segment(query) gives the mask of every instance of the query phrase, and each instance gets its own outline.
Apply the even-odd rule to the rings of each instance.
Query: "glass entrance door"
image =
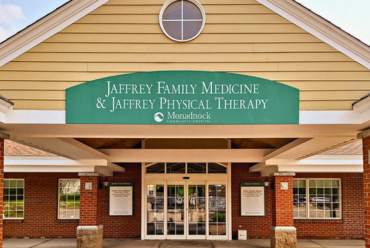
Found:
[[[146,184],[147,191],[146,228],[146,239],[227,239],[226,184],[216,184],[212,183],[208,184],[204,181],[166,181],[156,184]]]
[[[206,189],[206,184],[200,184],[188,183],[188,239],[205,239],[206,237]]]

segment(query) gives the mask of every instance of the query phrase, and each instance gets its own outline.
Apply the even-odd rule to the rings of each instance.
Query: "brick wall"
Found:
[[[297,229],[298,238],[322,238],[326,239],[335,238],[355,238],[360,239],[364,238],[364,231],[363,184],[362,173],[326,173],[322,174],[308,173],[298,173],[295,178],[341,178],[342,186],[343,220],[294,220],[294,225]],[[233,238],[237,238],[237,229],[248,230],[248,238],[268,238],[270,234],[269,229],[273,222],[273,197],[274,191],[269,188],[266,192],[266,217],[239,217],[240,207],[240,191],[239,186],[242,181],[264,181],[265,177],[261,178],[259,173],[250,173],[248,168],[252,165],[246,164],[232,164],[232,228]]]
[[[102,210],[101,214],[102,218],[102,223],[104,227],[104,237],[107,238],[140,238],[141,232],[141,164],[132,164],[125,166],[126,171],[123,173],[115,173],[114,178],[108,177],[108,181],[129,181],[134,183],[134,216],[120,217],[109,217],[108,190],[101,190],[101,202]],[[106,178],[101,178],[102,181]]]
[[[0,139],[0,248],[4,247],[3,246],[3,188],[4,170],[4,139]]]
[[[14,178],[25,179],[25,217],[24,221],[14,220],[6,220],[4,224],[4,237],[16,237],[20,238],[24,237],[37,238],[41,237],[54,238],[58,237],[71,238],[75,238],[77,228],[79,225],[79,220],[58,220],[57,217],[58,212],[57,208],[58,198],[58,178],[79,178],[77,173],[5,173],[5,178]],[[114,177],[108,177],[108,181],[130,181],[134,183],[134,216],[126,217],[108,217],[108,189],[104,189],[98,190],[97,203],[98,209],[100,209],[96,223],[91,223],[83,222],[83,225],[97,224],[102,223],[104,227],[104,237],[109,238],[139,238],[141,231],[141,164],[125,165],[126,173],[115,173]],[[99,181],[103,181],[106,177],[101,177]],[[84,182],[85,181],[81,181],[81,186]]]
[[[58,211],[57,207],[58,203],[58,178],[78,178],[77,173],[5,173],[5,178],[10,178],[25,179],[25,217],[24,221],[18,220],[4,220],[4,237],[28,237],[32,238],[49,237],[61,237],[72,238],[76,236],[76,230],[78,225],[78,220],[57,220]]]
[[[276,176],[274,178],[275,188],[273,196],[273,223],[272,221],[273,226],[284,227],[290,227],[294,226],[293,219],[293,176]],[[280,184],[283,183],[288,183],[288,190],[281,189]]]
[[[77,173],[5,173],[5,178],[25,178],[25,221],[4,221],[4,237],[64,237],[71,238],[76,236],[76,229],[79,224],[78,220],[67,221],[57,220],[57,202],[58,178],[78,178]],[[343,220],[295,220],[294,224],[297,228],[297,234],[299,238],[364,238],[363,178],[361,173],[343,174],[328,173],[324,174],[308,174],[300,173],[294,178],[342,178]],[[134,183],[134,217],[108,217],[108,189],[98,190],[98,208],[102,210],[98,217],[98,222],[104,224],[104,238],[139,238],[141,233],[141,165],[137,164],[125,165],[126,173],[115,173],[115,177],[108,177],[108,181],[130,181]],[[273,197],[274,191],[269,188],[266,192],[266,217],[240,217],[240,181],[264,181],[265,177],[261,178],[259,173],[249,173],[249,164],[232,164],[232,225],[233,237],[236,238],[238,229],[248,230],[248,238],[269,238],[269,229],[273,222]],[[105,180],[104,176],[100,181]]]
[[[250,173],[249,170],[250,164],[232,164],[232,234],[234,239],[237,238],[237,233],[238,229],[247,230],[248,238],[268,238],[270,234],[269,228],[272,224],[272,198],[274,191],[270,189],[266,189],[266,217],[240,217],[240,183],[244,181],[263,181],[266,179],[260,177],[260,173]],[[271,178],[269,178],[269,179],[271,183]]]
[[[80,210],[80,218],[79,225],[84,226],[95,226],[101,224],[101,215],[100,211],[101,209],[99,204],[101,201],[99,196],[102,195],[98,193],[99,188],[100,178],[95,176],[96,177],[88,176],[82,176],[80,181],[81,185],[80,193],[81,197]],[[90,190],[85,189],[86,183],[92,183],[92,189]]]
[[[298,173],[295,178],[341,178],[342,200],[342,210],[343,220],[295,220],[294,224],[297,229],[298,238],[321,238],[325,239],[334,238],[353,238],[360,239],[364,238],[364,209],[363,205],[364,201],[363,194],[363,173],[326,173],[322,174],[308,173]]]
[[[370,137],[365,137],[367,138],[363,138],[363,166],[364,164],[363,182],[364,212],[364,214],[366,218],[363,223],[364,229],[365,243],[366,247],[370,247],[370,194],[370,167],[368,155],[370,148]]]

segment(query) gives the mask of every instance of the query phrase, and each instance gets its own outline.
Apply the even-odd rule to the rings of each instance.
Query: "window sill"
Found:
[[[294,219],[294,223],[318,223],[323,224],[321,223],[334,224],[339,224],[343,223],[343,219]]]
[[[79,219],[57,219],[57,223],[79,223]]]

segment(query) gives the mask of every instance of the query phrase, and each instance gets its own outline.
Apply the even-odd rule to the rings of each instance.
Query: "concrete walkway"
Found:
[[[142,241],[138,239],[104,239],[104,248],[190,248],[188,247],[195,248],[270,248],[270,239],[252,239],[245,241],[235,241],[237,240],[229,241]],[[4,239],[4,248],[76,248],[76,239]],[[364,240],[298,240],[298,248],[364,248],[365,244]]]

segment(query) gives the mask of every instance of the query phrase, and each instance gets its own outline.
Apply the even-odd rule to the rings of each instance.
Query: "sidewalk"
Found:
[[[252,239],[245,241],[235,241],[237,240],[229,241],[144,241],[137,239],[104,239],[104,248],[190,248],[188,247],[195,248],[270,248],[270,239]],[[4,248],[76,248],[76,239],[4,239]],[[298,240],[298,247],[301,248],[364,248],[365,244],[364,240],[302,240]]]

